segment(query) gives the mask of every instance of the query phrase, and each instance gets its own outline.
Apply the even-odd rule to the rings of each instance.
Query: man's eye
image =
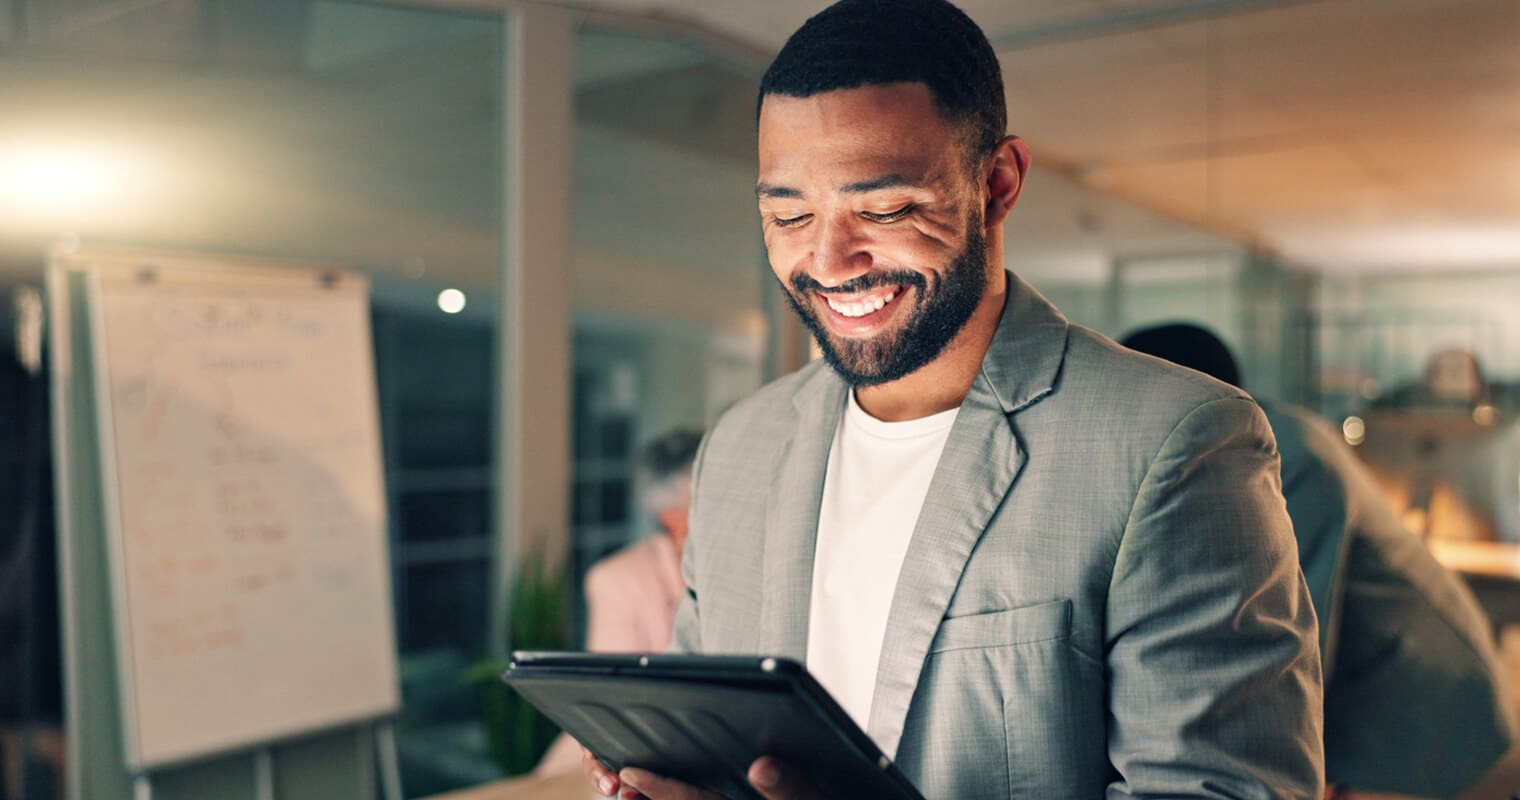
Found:
[[[897,221],[905,217],[913,210],[914,206],[910,204],[893,211],[881,213],[875,212],[862,212],[862,216],[871,221],[882,223]]]
[[[791,217],[772,216],[772,223],[776,226],[781,228],[794,227],[801,224],[809,219],[811,215],[805,214]]]

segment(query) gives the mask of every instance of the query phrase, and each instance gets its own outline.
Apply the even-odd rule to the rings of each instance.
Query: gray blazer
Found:
[[[1450,797],[1473,785],[1516,739],[1516,723],[1486,617],[1462,581],[1441,567],[1418,537],[1407,530],[1349,447],[1321,421],[1288,406],[1264,406],[1281,450],[1284,491],[1298,538],[1301,560],[1320,621],[1327,686],[1325,706],[1326,770],[1329,781],[1356,789],[1425,797]]]
[[[1147,797],[1316,798],[1322,793],[1321,677],[1315,622],[1284,507],[1273,439],[1262,412],[1248,396],[1212,379],[1121,348],[1100,335],[1072,324],[1028,285],[1012,275],[1003,319],[936,467],[892,600],[867,731],[930,799]],[[691,533],[683,565],[688,591],[677,614],[674,649],[687,652],[769,654],[805,659],[814,541],[829,450],[848,388],[830,369],[816,363],[763,388],[719,419],[697,460]]]

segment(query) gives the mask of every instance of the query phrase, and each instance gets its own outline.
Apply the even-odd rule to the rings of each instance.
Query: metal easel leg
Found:
[[[375,725],[375,739],[380,770],[382,792],[386,800],[402,800],[402,788],[397,751],[394,721],[383,721]]]

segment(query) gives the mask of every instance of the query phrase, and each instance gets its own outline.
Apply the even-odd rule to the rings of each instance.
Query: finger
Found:
[[[619,776],[625,787],[631,787],[651,800],[723,800],[720,796],[679,781],[636,768],[625,768]]]
[[[768,800],[813,800],[821,797],[798,773],[775,758],[767,756],[758,759],[752,763],[748,771],[748,779],[758,792]]]
[[[582,755],[581,764],[583,771],[595,789],[604,797],[614,797],[620,789],[620,782],[617,775],[609,770],[586,748],[582,747]]]

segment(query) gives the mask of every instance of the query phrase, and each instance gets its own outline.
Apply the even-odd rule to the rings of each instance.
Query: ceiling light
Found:
[[[437,301],[439,307],[444,313],[453,314],[461,313],[466,304],[466,296],[462,291],[452,288],[443,290],[439,293]]]
[[[132,171],[126,160],[104,149],[84,146],[25,146],[0,148],[0,207],[13,213],[36,212],[77,212],[99,207],[118,198],[129,186]]]

